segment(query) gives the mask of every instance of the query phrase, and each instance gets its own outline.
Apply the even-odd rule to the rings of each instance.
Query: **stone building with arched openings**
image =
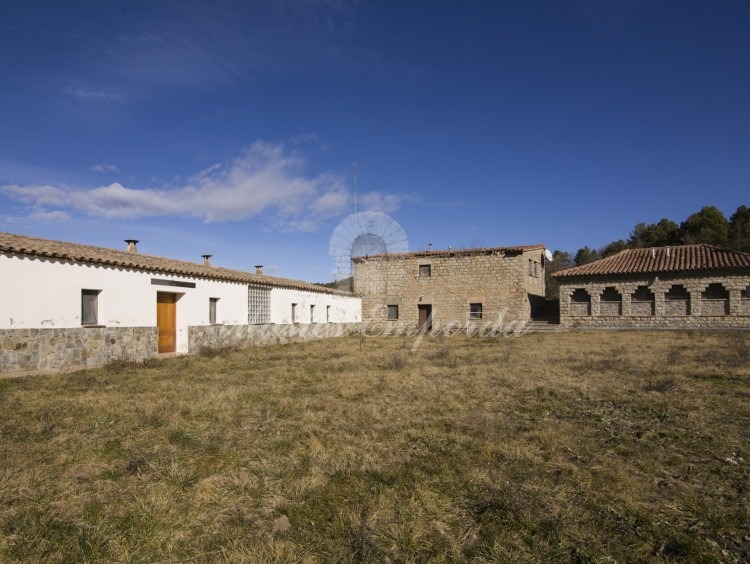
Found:
[[[610,257],[552,274],[560,283],[560,322],[563,327],[615,328],[620,327],[665,328],[750,328],[750,254],[706,245],[685,245],[681,246],[624,250]]]

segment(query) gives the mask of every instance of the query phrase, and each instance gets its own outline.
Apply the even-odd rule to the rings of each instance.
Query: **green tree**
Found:
[[[730,219],[729,246],[734,249],[745,252],[750,252],[750,208],[744,205],[740,205]]]
[[[680,240],[680,227],[674,222],[668,219],[664,218],[654,224],[638,223],[632,231],[627,243],[629,248],[642,248],[666,246],[679,244]]]
[[[573,260],[575,266],[580,266],[594,261],[599,259],[598,253],[596,249],[591,249],[587,246],[579,249],[576,254]]]
[[[627,241],[622,240],[615,241],[609,244],[598,251],[598,256],[601,258],[605,258],[611,256],[620,252],[628,247]]]
[[[553,273],[570,268],[573,264],[570,253],[558,250],[553,252],[553,257],[552,261],[547,262],[545,266],[545,294],[547,299],[555,299],[559,297],[559,282],[551,276]]]
[[[685,244],[698,244],[702,243],[720,246],[726,246],[729,241],[729,236],[730,224],[722,212],[716,206],[705,206],[697,213],[690,215],[680,226],[680,230],[682,234],[682,242]]]

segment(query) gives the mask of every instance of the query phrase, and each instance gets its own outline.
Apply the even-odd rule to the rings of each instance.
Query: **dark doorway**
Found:
[[[432,330],[432,305],[418,305],[418,323],[420,331],[424,331],[429,332]]]

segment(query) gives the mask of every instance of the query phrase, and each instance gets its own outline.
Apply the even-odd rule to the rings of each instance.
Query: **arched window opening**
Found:
[[[631,315],[640,316],[653,316],[655,313],[655,294],[646,286],[638,286],[631,296]]]
[[[576,288],[571,296],[570,311],[570,315],[575,316],[587,316],[591,315],[591,296],[584,288]]]
[[[720,283],[712,283],[701,293],[701,316],[723,316],[729,314],[729,291]]]
[[[750,283],[741,292],[740,308],[739,309],[740,315],[745,316],[750,316]]]
[[[615,287],[607,287],[603,292],[600,299],[600,316],[619,316],[622,312],[622,296]]]
[[[665,295],[665,315],[670,316],[683,316],[690,315],[690,294],[683,285],[679,284],[671,287]]]

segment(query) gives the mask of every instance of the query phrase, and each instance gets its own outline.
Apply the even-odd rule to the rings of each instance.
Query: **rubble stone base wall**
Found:
[[[313,324],[272,324],[250,325],[218,325],[189,327],[189,350],[193,353],[197,353],[204,348],[229,348],[253,346],[264,346],[277,344],[296,343],[357,334],[360,330],[360,323],[315,323]]]
[[[102,365],[117,359],[139,361],[158,356],[158,332],[156,327],[124,327],[80,328],[0,329],[0,373],[7,372],[28,371]]]
[[[658,318],[651,316],[629,316],[627,317],[583,317],[579,318],[571,317],[567,318],[563,326],[569,328],[627,328],[682,329],[727,328],[745,328],[750,329],[750,317],[718,317],[702,316],[697,318],[690,316],[674,316]]]

